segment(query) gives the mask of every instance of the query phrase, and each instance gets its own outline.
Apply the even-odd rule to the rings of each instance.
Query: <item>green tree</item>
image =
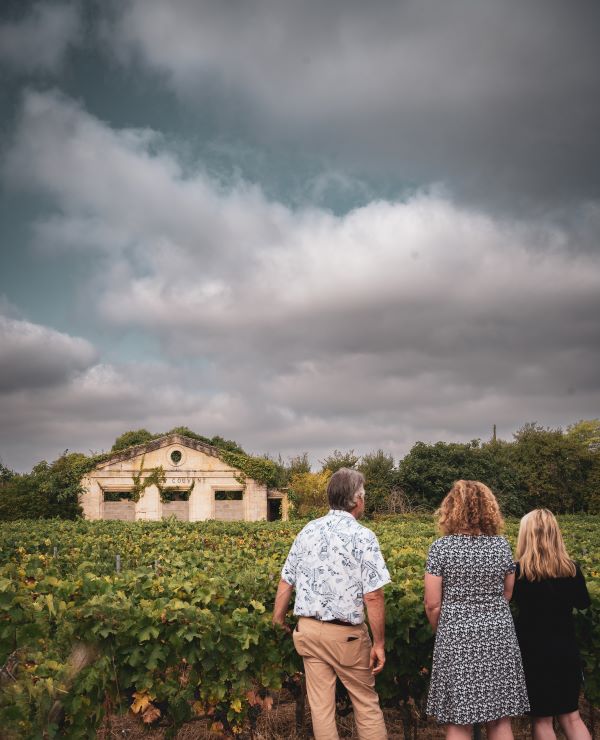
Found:
[[[318,473],[306,472],[297,472],[291,478],[289,484],[289,498],[292,505],[292,514],[296,517],[311,517],[322,516],[328,511],[329,507],[327,496],[327,485],[331,474],[330,470],[326,469]]]
[[[222,437],[218,435],[214,435],[210,441],[210,444],[218,448],[233,452],[242,454],[246,454],[244,450],[238,443],[233,440],[229,440]]]
[[[298,473],[311,473],[311,467],[307,452],[290,458],[287,466],[286,467],[290,477]]]
[[[17,474],[13,471],[3,464],[0,459],[0,485],[9,481]]]
[[[206,444],[212,444],[211,439],[205,436],[199,434],[190,429],[186,426],[178,426],[169,430],[160,436],[164,436],[172,434],[176,434],[200,441]]]
[[[396,486],[398,477],[395,469],[393,456],[380,449],[375,452],[365,454],[362,458],[358,467],[365,477],[365,487],[367,494],[365,500],[365,512],[367,516],[372,516],[376,511],[385,509],[387,500]]]
[[[209,445],[231,452],[245,454],[243,448],[235,441],[226,439],[217,434],[211,438],[205,436],[197,433],[185,426],[178,426],[171,429],[163,435],[157,435],[160,436],[165,436],[169,434],[177,434],[194,439]]]
[[[148,442],[157,437],[144,428],[125,432],[116,439],[111,449],[112,452],[120,451],[129,447]]]
[[[0,519],[9,520],[29,518],[45,518],[58,517],[72,519],[79,517],[82,513],[79,503],[79,495],[83,492],[81,480],[90,467],[91,459],[81,453],[65,453],[51,464],[41,460],[30,473],[14,476],[0,486]]]
[[[342,452],[336,449],[335,451],[323,460],[319,461],[322,467],[322,471],[329,470],[332,474],[343,467],[354,469],[359,461],[359,456],[355,455],[354,450],[350,450],[346,452]]]
[[[513,463],[526,489],[528,499],[535,506],[549,507],[554,513],[563,513],[587,510],[588,477],[592,472],[594,461],[593,454],[588,445],[579,438],[577,434],[564,434],[562,430],[545,428],[534,423],[528,423],[514,434],[515,442],[512,452]]]
[[[567,427],[566,436],[578,441],[592,450],[592,451],[600,449],[600,419],[596,418],[588,420],[582,420]]]
[[[500,441],[494,441],[483,444],[476,439],[466,443],[451,443],[439,442],[432,444],[417,442],[399,465],[398,484],[406,493],[410,499],[431,507],[437,507],[456,480],[461,479],[479,480],[489,486],[498,499],[505,515],[521,515],[531,507],[528,498],[524,495],[525,489],[512,458],[512,444]]]

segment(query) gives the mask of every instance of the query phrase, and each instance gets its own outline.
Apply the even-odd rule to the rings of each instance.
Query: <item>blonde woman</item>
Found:
[[[590,735],[578,712],[579,696],[582,678],[580,657],[576,641],[572,613],[573,608],[584,609],[590,605],[590,599],[581,569],[568,556],[558,524],[553,514],[548,509],[537,509],[524,516],[520,524],[516,555],[518,561],[513,598],[518,606],[516,622],[517,634],[521,648],[531,708],[535,740],[551,740],[555,738],[552,719],[555,715],[569,740],[590,740]]]
[[[488,740],[512,740],[510,717],[523,714],[529,710],[522,664],[509,603],[514,581],[515,568],[509,543],[499,534],[504,523],[496,500],[489,487],[478,481],[458,480],[445,497],[437,513],[439,527],[444,535],[430,546],[425,578],[425,609],[430,623],[436,634],[431,679],[426,712],[447,726],[446,735],[447,740],[468,740],[474,723],[486,723]]]

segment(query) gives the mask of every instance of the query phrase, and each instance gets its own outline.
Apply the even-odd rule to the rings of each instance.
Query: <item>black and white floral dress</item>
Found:
[[[433,715],[439,722],[463,725],[486,722],[503,717],[521,715],[529,710],[529,706],[521,657],[509,604],[503,596],[505,574],[515,570],[509,543],[501,536],[448,535],[436,540],[430,547],[426,568],[427,572],[443,578],[443,598],[434,649],[432,672],[426,714]]]

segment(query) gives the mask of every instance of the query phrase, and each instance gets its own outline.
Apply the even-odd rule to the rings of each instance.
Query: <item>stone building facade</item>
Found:
[[[86,519],[157,520],[171,516],[187,521],[197,521],[210,519],[255,521],[287,518],[288,510],[287,496],[282,492],[267,490],[267,486],[243,475],[241,471],[225,463],[219,455],[219,449],[188,437],[172,434],[113,454],[87,474],[82,481],[84,491],[80,501]],[[164,472],[166,481],[162,484],[167,500],[161,500],[159,488],[154,483],[144,486],[138,501],[132,500],[137,480],[144,482],[159,466]]]

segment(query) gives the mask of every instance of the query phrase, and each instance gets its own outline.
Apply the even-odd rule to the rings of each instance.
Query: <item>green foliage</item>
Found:
[[[235,441],[226,439],[217,434],[211,438],[201,435],[188,428],[187,426],[177,426],[163,433],[152,433],[145,429],[130,431],[125,432],[118,437],[112,447],[111,452],[120,451],[129,447],[141,444],[172,434],[176,434],[190,438],[218,448],[233,452],[244,454],[242,447]]]
[[[335,451],[321,462],[324,469],[332,472],[342,467],[358,467],[367,476],[367,516],[378,513],[437,507],[455,480],[463,478],[480,480],[489,485],[499,499],[504,514],[518,516],[537,506],[547,506],[557,513],[585,511],[600,513],[600,420],[580,420],[565,431],[528,424],[518,431],[513,442],[472,440],[468,443],[416,443],[395,469],[392,457],[381,450],[365,455],[360,462],[353,450],[346,452]],[[81,477],[93,467],[109,458],[111,452],[89,457],[79,453],[64,454],[52,464],[42,461],[29,474],[17,475],[0,463],[0,519],[63,517],[72,518],[80,512],[77,502]],[[246,455],[237,443],[218,436],[204,437],[185,427],[175,427],[170,432],[196,439],[217,448],[222,461],[239,469],[241,482],[248,476],[272,488],[285,489],[297,474],[310,474],[310,464],[306,453],[290,459],[288,466],[269,458]],[[113,451],[161,437],[143,429],[124,433],[114,442]],[[148,471],[136,483],[137,495],[154,482],[164,498],[164,471]],[[292,500],[296,495],[296,510],[312,510],[313,502],[302,508],[296,492],[291,489]],[[317,511],[323,506],[315,504]]]
[[[418,442],[399,464],[399,483],[406,493],[437,507],[454,481],[460,478],[480,480],[488,485],[497,496],[505,515],[520,516],[535,507],[548,507],[556,513],[584,511],[598,511],[600,507],[600,451],[593,442],[597,427],[596,420],[575,424],[565,433],[560,429],[548,429],[532,423],[524,425],[514,436],[514,442],[493,441],[486,443],[474,440],[466,444],[440,442],[430,445]]]
[[[62,737],[73,740],[92,738],[105,711],[134,711],[142,726],[162,723],[170,731],[199,716],[208,716],[228,733],[250,732],[263,697],[294,680],[302,666],[289,638],[271,627],[270,618],[280,571],[294,536],[304,523],[266,523],[96,522],[43,521],[0,524],[0,665],[8,664],[13,680],[3,675],[0,690],[0,725],[7,740]],[[428,546],[437,536],[432,518],[411,516],[391,518],[373,525],[393,580],[386,588],[386,665],[376,684],[384,705],[422,711],[429,680],[433,640],[422,606],[422,577]],[[559,519],[569,554],[581,564],[592,598],[592,608],[576,614],[576,627],[584,661],[586,697],[597,706],[600,702],[600,578],[600,518],[568,515]],[[509,519],[506,534],[514,546],[519,522]],[[60,703],[65,716],[50,724],[50,709]],[[114,553],[122,554],[122,572],[115,573]],[[82,651],[87,658],[74,660]]]
[[[497,441],[481,444],[478,439],[465,444],[439,442],[432,445],[418,442],[399,464],[398,484],[411,497],[430,507],[437,507],[454,482],[459,479],[480,480],[490,487],[497,496],[505,514],[518,516],[524,514],[531,506],[530,497],[525,494],[520,472],[515,466],[513,460],[513,444]]]
[[[40,495],[31,474],[19,475],[14,476],[8,481],[0,484],[0,520],[11,521],[23,518],[31,519],[44,518],[52,516],[52,510],[47,500]]]
[[[524,487],[528,501],[534,506],[541,506],[549,508],[555,512],[571,512],[587,510],[588,487],[588,478],[593,470],[595,453],[574,434],[565,434],[559,429],[547,429],[534,424],[527,424],[515,434],[515,443],[512,449],[512,462]]]
[[[363,456],[358,467],[365,477],[365,515],[371,516],[377,511],[385,509],[387,499],[396,486],[397,482],[397,475],[394,465],[394,458],[381,450]]]
[[[354,454],[354,450],[350,450],[346,452],[342,452],[336,449],[335,451],[323,460],[319,461],[322,467],[322,471],[329,470],[332,474],[344,467],[352,469],[355,469],[360,457]]]
[[[177,434],[197,440],[209,445],[228,451],[243,454],[245,453],[242,447],[236,442],[232,440],[228,440],[218,435],[216,435],[211,438],[201,435],[191,430],[185,426],[179,426],[173,428],[164,434],[158,435],[156,436],[165,436],[171,434]]]
[[[214,435],[210,441],[210,445],[217,447],[218,449],[241,454],[245,454],[243,448],[235,441],[226,439],[218,435]]]
[[[158,435],[163,436],[171,434],[179,434],[179,435],[191,438],[209,445],[212,443],[210,438],[206,437],[195,432],[190,429],[186,426],[177,426],[165,432],[165,435]]]
[[[287,471],[289,478],[298,473],[307,473],[311,472],[311,467],[307,451],[299,455],[289,458],[289,463],[287,467]]]
[[[289,458],[287,466],[280,454],[276,460],[271,456],[265,453],[264,459],[270,460],[276,467],[276,473],[272,476],[270,486],[278,490],[287,490],[291,479],[296,473],[310,472],[310,463],[306,452],[299,455]]]
[[[455,480],[462,478],[481,480],[486,483],[483,470],[475,453],[479,448],[479,440],[474,440],[468,444],[439,442],[432,444],[417,442],[399,465],[399,481],[404,490],[410,495],[421,498],[424,503],[437,506],[448,491]]]
[[[295,472],[290,479],[288,494],[289,500],[292,506],[292,516],[297,517],[312,517],[321,516],[329,510],[327,494],[327,486],[332,473],[328,468],[318,473],[304,472]]]
[[[589,420],[582,420],[567,427],[566,435],[589,447],[596,450],[600,448],[600,419],[597,418]]]
[[[81,453],[65,453],[50,465],[45,461],[38,463],[29,474],[14,475],[7,481],[0,485],[0,520],[14,520],[24,518],[42,518],[59,517],[71,519],[81,514],[78,498],[83,489],[80,482],[89,465],[89,459]]]
[[[123,433],[116,439],[111,449],[112,452],[120,451],[132,446],[143,444],[152,440],[158,436],[151,433],[145,429],[138,429],[140,430],[128,431]]]
[[[9,482],[16,474],[16,473],[3,464],[0,459],[0,485]]]
[[[243,475],[265,485],[270,488],[275,488],[281,479],[280,470],[278,464],[266,457],[256,457],[241,453],[221,449],[219,453],[220,458],[227,464],[240,470]]]
[[[153,485],[157,486],[162,501],[166,500],[164,496],[164,485],[166,481],[166,475],[163,467],[159,466],[149,469],[144,469],[144,462],[145,456],[141,456],[140,467],[139,471],[133,474],[134,485],[132,490],[131,501],[138,502],[146,489]]]

